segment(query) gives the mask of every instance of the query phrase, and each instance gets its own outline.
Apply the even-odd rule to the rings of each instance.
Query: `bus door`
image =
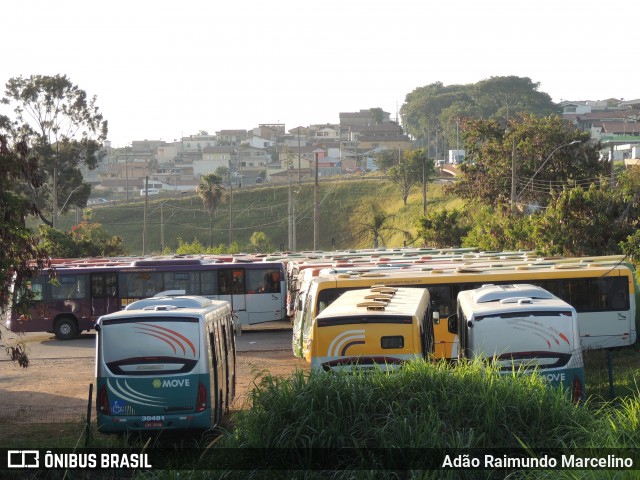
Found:
[[[425,285],[429,291],[433,310],[439,313],[439,318],[434,324],[434,337],[435,349],[434,356],[437,358],[444,358],[449,359],[453,358],[454,344],[456,342],[455,335],[448,331],[448,317],[454,313],[458,293],[461,289],[460,285],[452,284],[454,285]]]
[[[91,274],[91,300],[92,316],[97,317],[120,310],[120,303],[118,293],[117,273],[97,273]]]
[[[241,323],[247,323],[245,292],[246,292],[245,283],[245,271],[241,268],[226,268],[218,270],[218,299],[228,301],[231,306],[233,311],[238,313]]]

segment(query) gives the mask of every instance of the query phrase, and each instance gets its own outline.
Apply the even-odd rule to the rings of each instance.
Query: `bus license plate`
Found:
[[[148,422],[144,422],[144,427],[147,428],[156,428],[164,426],[162,421],[146,421]]]

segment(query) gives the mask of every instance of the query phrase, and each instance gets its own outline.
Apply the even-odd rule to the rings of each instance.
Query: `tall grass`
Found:
[[[538,375],[501,375],[477,363],[452,368],[445,363],[434,365],[416,362],[391,375],[381,372],[358,374],[335,373],[326,375],[297,373],[289,378],[265,377],[251,395],[253,406],[250,410],[238,412],[234,418],[233,445],[247,447],[347,447],[366,448],[409,447],[440,448],[519,448],[522,440],[532,447],[564,447],[579,439],[567,434],[575,424],[585,425],[593,418],[589,410],[571,403],[560,389],[549,388]]]
[[[593,471],[559,470],[455,470],[434,468],[427,457],[426,464],[417,455],[460,454],[499,449],[539,452],[551,449],[598,454],[632,452],[640,447],[640,401],[637,393],[611,402],[587,402],[576,406],[569,400],[568,393],[548,386],[538,375],[501,375],[479,362],[453,367],[446,363],[433,364],[416,362],[391,375],[380,371],[351,374],[311,374],[299,371],[286,378],[264,375],[258,379],[250,397],[251,407],[234,414],[221,437],[210,440],[183,443],[167,450],[166,445],[145,443],[143,447],[164,447],[168,456],[166,464],[175,467],[164,471],[136,472],[136,476],[145,479],[265,478],[300,479],[477,479],[556,479],[637,478],[638,471],[597,470]],[[308,459],[303,455],[296,464],[295,452],[319,452],[323,469],[303,469]],[[134,446],[128,441],[115,438],[102,439],[97,435],[91,447]],[[291,465],[269,458],[283,454],[285,459],[294,458]],[[264,470],[255,466],[254,453],[265,463]],[[398,468],[397,458],[410,460],[407,468]],[[347,449],[348,457],[340,456],[336,449]],[[78,446],[79,437],[73,445],[63,442],[58,446]],[[383,456],[391,451],[391,460]]]

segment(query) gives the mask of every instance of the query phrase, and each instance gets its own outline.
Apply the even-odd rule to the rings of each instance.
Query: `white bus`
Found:
[[[168,430],[203,431],[217,426],[234,398],[236,378],[235,327],[229,303],[196,296],[185,297],[155,297],[132,303],[125,310],[100,317],[96,326],[96,407],[98,431],[105,433]]]
[[[457,313],[448,317],[448,330],[459,338],[453,356],[462,359],[485,359],[493,361],[502,372],[510,372],[514,369],[530,370],[535,369],[551,384],[563,387],[569,391],[573,400],[578,401],[585,398],[585,378],[576,310],[570,305],[542,288],[528,284],[495,285],[490,284],[471,290],[462,291],[458,294]]]
[[[311,371],[320,371],[380,368],[384,370],[392,370],[411,360],[428,358],[434,351],[433,321],[428,290],[415,288],[398,288],[375,286],[368,289],[354,290],[346,292],[322,312],[314,321],[311,345]]]

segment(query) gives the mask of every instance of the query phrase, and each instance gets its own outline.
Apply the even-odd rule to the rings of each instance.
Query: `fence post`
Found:
[[[87,412],[85,430],[85,447],[89,445],[91,440],[91,412],[92,400],[93,386],[92,382],[89,386],[89,394],[88,399]]]

